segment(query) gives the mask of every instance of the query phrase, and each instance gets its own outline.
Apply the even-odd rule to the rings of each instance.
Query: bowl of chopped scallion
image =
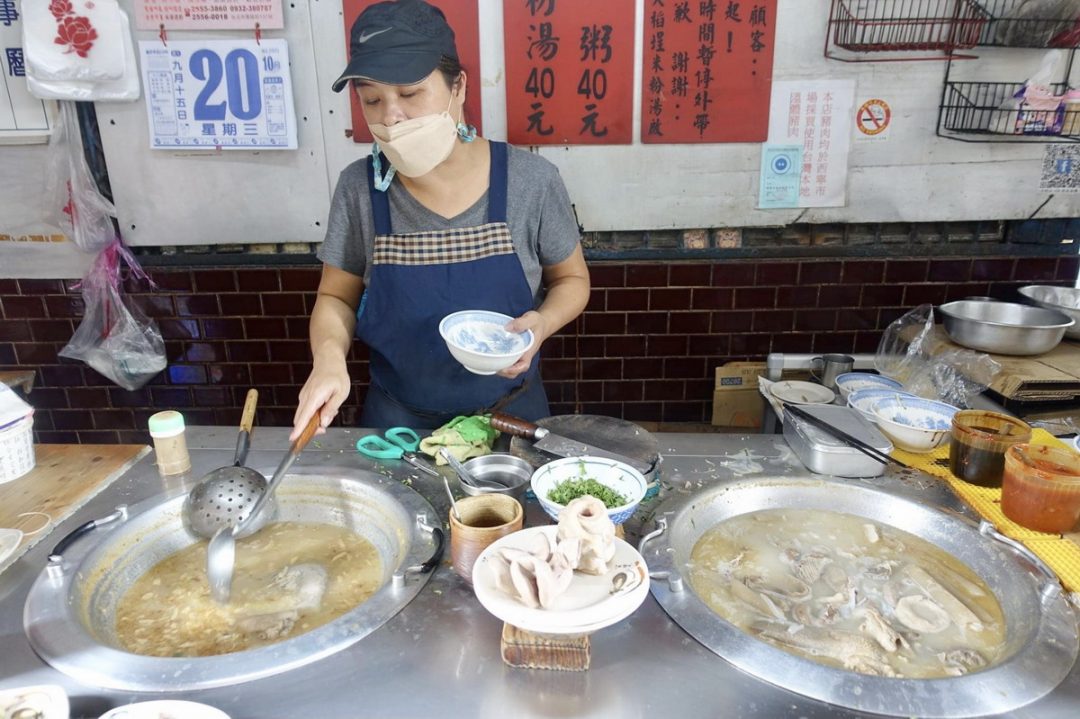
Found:
[[[630,518],[645,495],[647,483],[644,477],[632,467],[616,460],[587,456],[565,458],[546,463],[532,474],[531,489],[548,515],[557,520],[561,509],[572,500],[585,495],[592,495],[603,502],[613,523],[620,524]]]

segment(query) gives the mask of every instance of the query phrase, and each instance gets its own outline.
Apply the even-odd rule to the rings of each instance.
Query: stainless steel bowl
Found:
[[[1065,332],[1065,336],[1074,339],[1080,339],[1080,288],[1074,288],[1039,285],[1030,285],[1018,289],[1019,293],[1028,300],[1041,307],[1062,312],[1074,320],[1075,324]]]
[[[465,463],[465,467],[473,476],[505,485],[504,489],[474,487],[459,480],[459,487],[468,495],[474,496],[484,494],[504,494],[522,502],[533,472],[532,464],[511,454],[494,453],[488,455],[471,459]]]
[[[1066,330],[1074,325],[1074,320],[1060,311],[1010,302],[961,300],[942,305],[938,308],[946,332],[953,341],[965,347],[990,353],[1010,355],[1038,355],[1053,349],[1062,339]]]

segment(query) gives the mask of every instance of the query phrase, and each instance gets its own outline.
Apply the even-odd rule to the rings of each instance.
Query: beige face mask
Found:
[[[449,157],[453,150],[457,134],[457,124],[450,114],[449,107],[443,112],[410,119],[391,126],[377,123],[369,125],[369,130],[377,142],[379,149],[386,155],[394,169],[403,176],[413,178],[427,174]]]

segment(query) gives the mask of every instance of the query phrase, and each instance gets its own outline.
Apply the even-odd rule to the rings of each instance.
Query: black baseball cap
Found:
[[[345,70],[331,88],[339,93],[350,80],[362,78],[384,83],[404,85],[422,81],[435,69],[443,56],[457,59],[454,34],[441,10],[422,0],[391,0],[371,5],[359,15],[351,28],[349,62]]]

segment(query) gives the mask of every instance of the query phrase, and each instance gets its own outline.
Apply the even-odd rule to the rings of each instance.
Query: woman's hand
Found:
[[[535,340],[529,350],[511,366],[497,373],[501,377],[512,379],[528,371],[533,358],[539,350],[542,344],[550,334],[547,321],[541,313],[531,309],[523,315],[511,321],[506,327],[507,331],[514,333],[519,333],[528,330],[532,330]]]
[[[351,389],[351,383],[344,360],[338,362],[328,361],[317,363],[299,394],[298,407],[294,415],[294,426],[289,438],[291,441],[298,437],[306,426],[313,413],[320,412],[320,425],[315,434],[322,434],[337,414],[339,408],[347,398]]]

